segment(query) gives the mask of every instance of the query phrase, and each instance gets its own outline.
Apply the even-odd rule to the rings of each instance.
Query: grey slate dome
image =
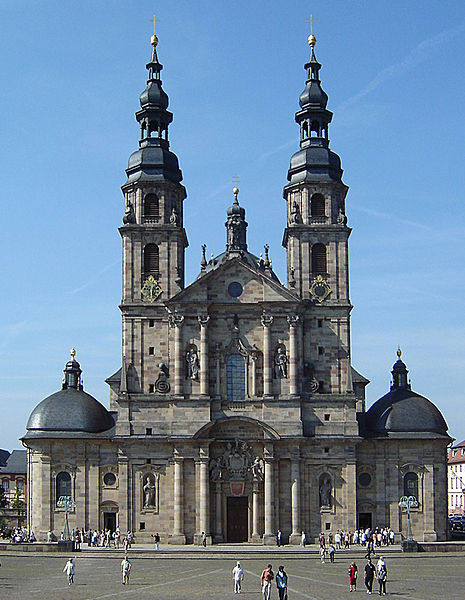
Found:
[[[99,433],[114,427],[114,420],[108,411],[95,398],[83,391],[81,380],[81,371],[79,363],[74,359],[74,348],[71,352],[72,359],[67,363],[64,371],[65,375],[63,383],[63,389],[47,397],[35,407],[30,416],[26,426],[27,432],[74,432]]]
[[[392,372],[393,380],[391,391],[372,405],[366,414],[365,424],[368,433],[386,436],[400,434],[415,433],[430,436],[448,436],[447,432],[448,428],[447,423],[439,410],[430,400],[411,390],[411,387],[407,380],[407,368],[400,358],[401,353],[399,348],[398,353],[399,360],[394,364]]]

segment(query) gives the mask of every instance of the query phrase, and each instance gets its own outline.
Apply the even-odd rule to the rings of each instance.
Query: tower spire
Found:
[[[248,225],[245,219],[245,209],[239,205],[238,197],[239,191],[237,184],[237,176],[235,176],[235,187],[233,188],[234,200],[232,206],[227,209],[227,220],[225,224],[227,232],[227,238],[226,247],[228,252],[235,251],[247,251],[246,230]]]

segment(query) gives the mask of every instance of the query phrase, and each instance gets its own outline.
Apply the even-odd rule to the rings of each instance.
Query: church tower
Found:
[[[128,385],[136,392],[151,391],[149,383],[144,390],[144,355],[149,354],[153,364],[155,345],[148,335],[166,313],[163,303],[184,288],[184,274],[185,248],[189,245],[183,223],[183,203],[187,192],[182,184],[182,174],[179,168],[177,156],[169,150],[168,127],[174,117],[168,109],[168,96],[163,89],[160,75],[162,68],[157,55],[158,40],[155,32],[151,39],[152,49],[151,59],[146,66],[148,73],[147,86],[140,96],[141,109],[135,113],[140,127],[139,149],[130,155],[126,171],[127,181],[122,187],[125,203],[124,225],[119,229],[123,245],[123,285],[121,309],[123,316],[123,373],[128,366],[128,382],[122,380],[121,391]]]
[[[348,240],[351,230],[347,225],[345,213],[345,199],[348,189],[342,180],[342,171],[340,157],[329,149],[329,125],[332,119],[332,112],[327,109],[328,96],[321,87],[320,74],[321,65],[317,60],[314,49],[317,40],[312,32],[308,39],[311,50],[310,60],[305,64],[307,75],[306,86],[299,99],[300,109],[294,117],[300,128],[300,149],[291,158],[287,184],[283,192],[287,210],[287,224],[282,241],[287,253],[287,282],[290,289],[303,299],[313,303],[312,321],[309,325],[312,332],[311,347],[306,349],[318,371],[322,369],[323,356],[331,351],[332,357],[326,356],[328,366],[331,370],[329,391],[339,393],[352,389],[350,373],[350,343],[349,318],[351,307],[349,295]],[[331,339],[339,341],[339,348],[328,349]]]

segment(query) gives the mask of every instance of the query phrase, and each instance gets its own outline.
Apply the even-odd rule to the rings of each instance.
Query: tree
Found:
[[[1,487],[0,485],[0,509],[6,508],[8,504],[8,500],[6,496],[5,490],[2,485]]]

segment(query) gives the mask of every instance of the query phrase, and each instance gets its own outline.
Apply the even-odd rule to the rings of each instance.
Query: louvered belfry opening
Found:
[[[159,249],[156,244],[150,243],[145,246],[144,251],[144,279],[151,275],[157,279],[159,275]]]
[[[144,199],[144,217],[159,218],[159,200],[157,194],[147,194]]]
[[[312,274],[325,274],[327,271],[326,245],[319,243],[312,247],[311,261],[312,265]]]
[[[317,194],[312,195],[311,200],[311,217],[321,217],[325,216],[325,200],[322,194],[317,193]]]

